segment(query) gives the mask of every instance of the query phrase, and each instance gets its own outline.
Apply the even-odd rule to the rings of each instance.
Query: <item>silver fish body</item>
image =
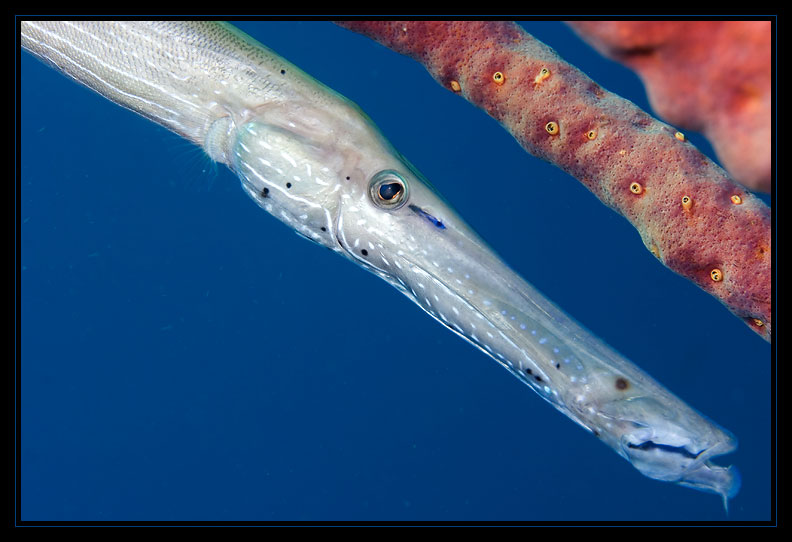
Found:
[[[736,449],[735,437],[698,413],[579,326],[510,269],[497,256],[389,143],[359,108],[232,27],[213,23],[22,23],[22,46],[57,68],[109,98],[165,126],[202,146],[212,158],[229,166],[240,177],[244,190],[264,209],[302,235],[342,255],[392,284],[439,322],[487,354],[558,409],[598,437],[647,476],[709,491],[730,499],[740,487],[736,469],[717,466],[710,459]]]

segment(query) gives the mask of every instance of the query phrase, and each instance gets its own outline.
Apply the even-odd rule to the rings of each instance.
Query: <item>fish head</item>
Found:
[[[722,495],[724,502],[737,493],[741,482],[734,467],[721,467],[710,461],[713,457],[733,451],[737,445],[734,437],[690,408],[596,341],[588,342],[586,333],[519,277],[473,231],[413,165],[398,153],[359,110],[309,110],[302,106],[293,117],[258,117],[240,125],[227,155],[246,192],[265,210],[295,230],[298,234],[332,250],[390,283],[442,324],[493,358],[567,415],[596,434],[646,476]],[[561,347],[578,361],[567,367]],[[578,363],[586,381],[569,372]]]

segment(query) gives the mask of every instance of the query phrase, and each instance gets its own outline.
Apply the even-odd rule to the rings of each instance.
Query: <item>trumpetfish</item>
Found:
[[[391,284],[442,325],[489,356],[568,417],[601,440],[646,476],[721,495],[725,503],[739,491],[740,479],[736,468],[718,466],[711,459],[737,449],[734,436],[683,402],[626,359],[584,329],[507,266],[436,191],[418,170],[387,141],[371,119],[357,106],[228,23],[207,22],[73,22],[22,21],[22,47],[70,77],[115,102],[163,126],[200,146],[213,161],[227,165],[240,179],[242,188],[256,204],[305,238],[340,255]]]

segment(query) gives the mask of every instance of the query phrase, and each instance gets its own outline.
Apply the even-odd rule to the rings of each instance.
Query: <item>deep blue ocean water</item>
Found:
[[[771,506],[771,347],[709,295],[663,267],[644,247],[636,231],[567,174],[528,155],[493,119],[436,84],[420,65],[351,32],[323,22],[243,22],[239,27],[359,105],[510,265],[567,312],[694,407],[737,435],[740,450],[717,461],[738,465],[744,481],[726,516],[719,497],[648,479],[470,345],[453,335],[380,279],[300,238],[245,196],[234,175],[170,132],[88,91],[23,53],[21,60],[21,512],[22,520],[433,520],[596,521],[768,520]],[[591,50],[562,24],[540,22],[524,26],[601,84],[649,109],[637,77]]]

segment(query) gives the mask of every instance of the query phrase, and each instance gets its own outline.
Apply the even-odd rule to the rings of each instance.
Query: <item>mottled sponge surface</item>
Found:
[[[629,67],[637,73],[644,83],[652,107],[658,115],[674,125],[703,133],[711,142],[720,160],[735,179],[753,190],[769,192],[771,187],[771,117],[772,103],[771,80],[771,22],[766,21],[576,21],[568,23],[579,35],[602,54]]]
[[[689,143],[680,132],[646,114],[633,103],[605,90],[514,23],[497,22],[395,21],[356,21],[340,23],[422,63],[440,84],[478,106],[505,126],[529,153],[553,163],[578,179],[606,204],[626,217],[638,230],[646,247],[665,265],[720,299],[728,308],[768,341],[771,335],[771,224],[769,208]]]

